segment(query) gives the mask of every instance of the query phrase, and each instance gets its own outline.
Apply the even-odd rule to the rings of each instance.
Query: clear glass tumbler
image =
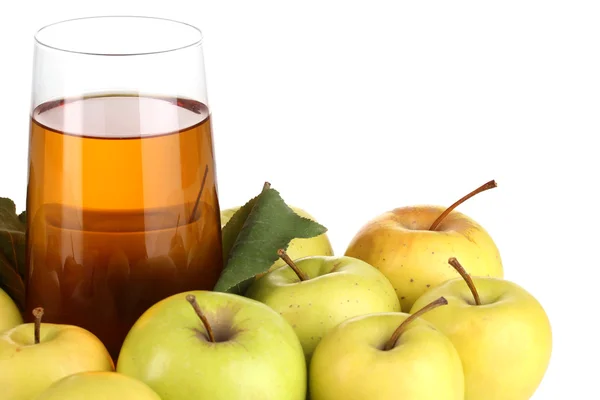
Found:
[[[179,292],[196,289],[212,289],[222,269],[220,218],[210,114],[207,101],[201,31],[187,24],[159,18],[118,16],[87,18],[65,21],[42,28],[35,37],[27,202],[28,220],[27,249],[27,307],[23,315],[28,319],[34,307],[44,307],[44,321],[77,325],[89,330],[102,340],[115,360],[128,330],[144,311],[159,300]]]

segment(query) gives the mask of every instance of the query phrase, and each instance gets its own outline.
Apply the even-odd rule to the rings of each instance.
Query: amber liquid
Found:
[[[88,329],[102,340],[115,360],[128,330],[143,312],[160,300],[182,291],[213,288],[222,269],[220,217],[209,111],[205,105],[190,100],[114,95],[59,101],[41,105],[33,112],[30,140],[30,165],[27,206],[29,222],[27,260],[28,269],[26,318],[30,319],[31,309],[44,306],[44,321],[76,325]]]

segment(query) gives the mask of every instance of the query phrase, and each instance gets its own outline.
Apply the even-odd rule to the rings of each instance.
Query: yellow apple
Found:
[[[0,333],[7,330],[15,327],[23,323],[22,317],[20,312],[16,305],[10,297],[0,288]]]
[[[407,400],[464,400],[464,377],[460,359],[456,350],[448,338],[430,324],[419,317],[437,307],[447,304],[445,298],[439,298],[411,316],[399,312],[377,313],[355,317],[342,322],[327,334],[316,347],[309,369],[309,388],[311,400],[386,400],[390,399]]]
[[[326,232],[320,235],[312,238],[296,238],[291,241],[290,242],[286,251],[290,258],[294,260],[309,256],[333,256],[333,251],[332,246]],[[240,207],[226,209],[221,212],[221,224],[223,228],[239,208]],[[304,210],[293,206],[292,205],[291,209],[300,216],[317,222],[313,216]],[[286,265],[284,261],[279,259],[268,269],[271,271],[282,266]]]
[[[502,279],[485,277],[470,277],[454,257],[448,261],[463,277],[448,281],[426,293],[414,303],[413,309],[416,310],[439,296],[444,296],[448,302],[448,306],[431,311],[423,316],[450,339],[461,357],[465,378],[465,400],[527,400],[532,396],[541,382],[549,364],[552,348],[552,334],[549,320],[541,304],[526,290],[514,283]]]
[[[239,295],[209,291],[191,291],[173,295],[153,305],[137,321],[127,335],[118,358],[117,371],[146,383],[164,400],[235,400],[239,399],[282,400],[304,400],[306,396],[306,363],[300,342],[289,323],[280,315],[265,304]]]
[[[31,400],[48,388],[53,383],[65,377],[76,373],[88,371],[109,371],[114,370],[114,364],[107,350],[97,337],[88,331],[76,326],[55,324],[41,324],[42,309],[34,309],[36,319],[35,323],[22,324],[0,335],[0,383],[2,400]]]
[[[301,343],[308,363],[316,346],[326,333],[341,322],[352,317],[379,312],[400,312],[399,302],[390,283],[380,271],[363,261],[349,257],[319,256],[306,257],[293,262],[284,251],[280,249],[280,255],[283,260],[289,262],[289,266],[282,267],[268,273],[253,283],[244,295],[266,304],[288,321],[293,328]]]
[[[34,400],[104,400],[113,399],[117,400],[121,399],[126,400],[161,400],[159,396],[148,386],[144,383],[128,376],[114,372],[83,372],[68,376],[58,381],[53,384],[39,396]]]
[[[411,206],[398,208],[380,215],[367,223],[354,237],[346,250],[345,255],[363,260],[377,268],[390,280],[399,298],[403,311],[409,311],[416,299],[429,289],[458,276],[457,272],[447,264],[448,257],[457,257],[464,261],[469,273],[475,276],[503,277],[503,266],[498,248],[487,231],[474,220],[463,214],[453,210],[456,206],[478,193],[496,186],[495,181],[490,181],[461,199],[448,208],[436,206]]]

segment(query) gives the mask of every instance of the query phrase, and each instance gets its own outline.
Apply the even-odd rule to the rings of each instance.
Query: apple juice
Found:
[[[222,269],[220,219],[210,118],[207,106],[192,100],[124,95],[104,95],[56,101],[40,105],[32,113],[27,203],[28,219],[27,250],[27,308],[23,317],[31,321],[31,310],[36,307],[44,307],[44,322],[71,324],[87,329],[99,337],[116,361],[123,340],[133,324],[151,305],[173,294],[194,289],[212,289]]]

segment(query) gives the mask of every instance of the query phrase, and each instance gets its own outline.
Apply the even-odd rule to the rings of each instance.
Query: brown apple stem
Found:
[[[73,235],[71,233],[70,238],[72,254],[73,259],[75,260],[74,251]]]
[[[386,343],[384,347],[384,351],[388,351],[394,348],[399,338],[406,329],[409,324],[413,321],[418,318],[422,315],[440,306],[447,305],[448,303],[444,297],[441,297],[436,300],[430,303],[414,313],[404,320],[400,325],[394,332],[390,338]]]
[[[198,304],[195,296],[191,294],[186,296],[186,300],[191,304],[195,312],[202,322],[207,332],[210,341],[214,343],[216,342],[212,329],[211,325],[209,324],[208,320],[200,308]]]
[[[269,190],[271,188],[271,184],[269,182],[265,182],[263,187],[263,191]]]
[[[457,207],[472,197],[484,191],[497,187],[495,180],[491,180],[463,197],[454,203],[449,207],[434,221],[429,230],[431,231],[435,231],[441,222]]]
[[[308,275],[297,266],[289,256],[283,249],[279,249],[278,252],[279,257],[293,270],[301,281],[305,281],[309,279]]]
[[[40,341],[40,337],[41,323],[44,312],[44,309],[41,307],[36,307],[32,312],[33,315],[35,319],[34,322],[34,343],[39,345]]]
[[[208,169],[208,165],[206,165],[205,168],[203,178],[200,189],[198,194],[188,222],[188,224],[190,224],[194,221],[198,206],[199,206],[200,200],[205,187],[206,182],[209,168]]]
[[[480,298],[477,290],[471,277],[464,268],[459,262],[456,258],[453,257],[448,260],[448,262],[461,276],[467,284],[473,295],[476,305],[481,305]]]

